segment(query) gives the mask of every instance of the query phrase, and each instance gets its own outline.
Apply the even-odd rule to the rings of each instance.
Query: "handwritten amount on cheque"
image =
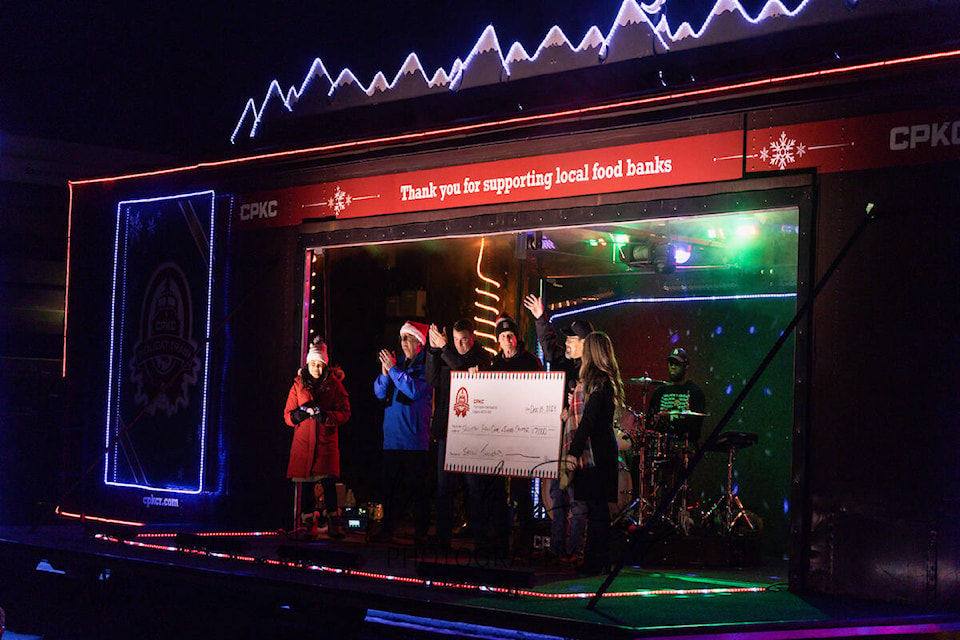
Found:
[[[559,427],[538,426],[532,425],[510,425],[488,424],[470,424],[468,425],[461,425],[455,428],[458,433],[467,434],[493,434],[517,437],[540,436],[544,436],[556,431]]]

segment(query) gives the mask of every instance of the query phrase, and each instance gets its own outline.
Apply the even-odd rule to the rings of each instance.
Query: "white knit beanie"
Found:
[[[318,344],[312,344],[309,349],[306,359],[306,363],[308,364],[312,361],[319,361],[325,365],[329,363],[327,345],[320,341]]]

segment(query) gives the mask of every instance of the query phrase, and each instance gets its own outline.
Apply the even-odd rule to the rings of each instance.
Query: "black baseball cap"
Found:
[[[562,330],[563,333],[568,336],[576,336],[581,339],[585,339],[590,333],[594,332],[594,327],[589,321],[581,320],[574,320],[568,328]]]
[[[669,361],[672,360],[679,362],[685,365],[689,365],[690,359],[685,349],[681,347],[677,347],[670,352],[666,359]]]

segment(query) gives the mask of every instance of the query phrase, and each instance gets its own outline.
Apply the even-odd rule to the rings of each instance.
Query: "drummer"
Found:
[[[647,427],[675,438],[692,446],[696,446],[699,442],[706,406],[705,395],[699,386],[687,378],[687,371],[691,361],[686,350],[681,347],[675,347],[667,357],[668,382],[654,390],[650,402],[647,415]]]

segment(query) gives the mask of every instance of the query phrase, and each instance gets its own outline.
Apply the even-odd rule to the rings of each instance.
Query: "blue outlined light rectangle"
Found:
[[[120,201],[117,207],[110,319],[109,374],[104,447],[106,451],[103,480],[105,485],[184,494],[202,494],[206,463],[212,294],[213,286],[215,222],[215,191],[208,190],[154,198]]]

